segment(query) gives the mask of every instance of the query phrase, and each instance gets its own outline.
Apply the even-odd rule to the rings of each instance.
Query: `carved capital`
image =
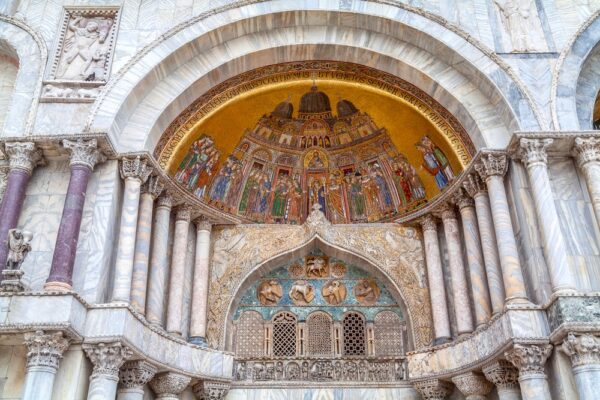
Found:
[[[155,376],[150,382],[150,386],[157,395],[157,399],[170,398],[175,397],[185,390],[191,381],[190,377],[181,374],[170,372],[166,372]]]
[[[448,382],[437,379],[428,379],[426,380],[418,381],[413,383],[414,388],[419,392],[424,400],[444,400],[452,391],[452,384]]]
[[[529,167],[533,165],[540,164],[547,165],[547,148],[555,141],[551,138],[541,139],[532,139],[522,138],[519,143],[520,147],[520,157],[525,166]]]
[[[494,384],[500,390],[513,390],[518,389],[518,370],[509,361],[503,360],[499,360],[487,365],[483,368],[483,372],[486,378]]]
[[[152,168],[147,165],[147,161],[139,156],[135,158],[123,158],[121,162],[121,177],[124,179],[132,178],[133,179],[138,179],[142,184],[145,183],[148,178],[152,172]]]
[[[452,198],[452,202],[458,206],[459,210],[461,210],[466,207],[474,207],[474,202],[472,198],[466,195],[465,191],[463,189],[459,188],[457,192],[453,194]]]
[[[172,207],[173,200],[171,196],[167,193],[163,191],[163,194],[158,197],[157,203],[157,207],[161,207],[171,209]]]
[[[570,332],[560,348],[565,353],[570,357],[574,368],[575,367],[585,365],[600,364],[600,338],[591,334],[585,334],[577,335],[572,332]]]
[[[125,388],[142,388],[153,378],[157,371],[156,367],[146,361],[140,360],[128,361],[122,367],[119,373],[119,378],[121,386]]]
[[[194,221],[197,229],[197,231],[208,231],[210,232],[212,228],[212,225],[210,221],[204,216],[200,216]]]
[[[437,223],[436,219],[433,215],[429,214],[421,218],[420,221],[419,221],[422,227],[423,231],[437,231]]]
[[[473,173],[468,175],[466,179],[463,183],[463,187],[469,196],[475,198],[478,194],[485,193],[487,189],[484,182],[483,182],[478,174]]]
[[[438,210],[441,217],[443,221],[450,220],[457,220],[457,217],[454,206],[450,204],[446,203]]]
[[[198,400],[223,400],[226,396],[228,392],[230,387],[230,383],[211,381],[202,381],[195,384],[192,388],[194,394]]]
[[[504,154],[499,154],[487,153],[482,156],[479,161],[475,166],[476,170],[480,176],[484,181],[492,176],[503,176],[506,174],[508,165],[507,160],[507,156]]]
[[[98,150],[97,141],[96,139],[92,139],[88,140],[78,139],[74,141],[65,139],[63,142],[63,147],[71,154],[70,161],[70,166],[81,165],[93,170],[96,164],[105,161],[106,157]]]
[[[114,342],[112,343],[84,344],[83,348],[87,356],[93,364],[93,368],[92,379],[100,377],[108,378],[117,381],[119,378],[119,370],[126,360],[130,358],[134,354],[129,348],[124,346],[119,342]]]
[[[595,162],[600,161],[600,138],[580,138],[578,136],[575,140],[575,144],[572,151],[573,155],[576,158],[578,166],[582,167],[589,162]]]
[[[490,393],[493,387],[492,383],[485,379],[485,377],[479,374],[472,372],[467,373],[453,377],[452,381],[462,394],[468,398],[472,396],[476,396],[483,397]]]
[[[177,207],[176,217],[176,221],[184,221],[189,223],[191,220],[191,208],[185,205]]]
[[[153,175],[149,177],[149,178],[145,185],[142,186],[142,193],[147,193],[151,195],[153,199],[159,198],[164,189],[164,184],[159,177]]]
[[[62,332],[45,333],[43,330],[24,334],[24,343],[27,348],[27,368],[38,367],[47,367],[57,371],[64,352],[69,346],[69,340],[63,336]]]
[[[26,173],[31,174],[33,170],[36,166],[41,164],[43,160],[41,151],[37,149],[35,143],[31,142],[13,142],[5,144],[5,152],[9,159],[9,166],[10,170],[16,169],[25,171]]]
[[[505,352],[505,358],[518,368],[520,376],[538,374],[544,374],[544,367],[546,362],[552,351],[552,345],[548,344],[541,345],[527,344],[515,344],[512,350]]]

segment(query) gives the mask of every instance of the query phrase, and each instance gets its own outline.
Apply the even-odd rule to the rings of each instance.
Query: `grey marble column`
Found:
[[[428,215],[421,220],[424,242],[424,250],[427,267],[427,272],[431,305],[432,311],[435,337],[434,344],[439,344],[451,340],[451,335],[447,305],[445,288],[441,260],[437,229],[437,222],[433,216]]]
[[[486,400],[493,387],[493,384],[485,379],[485,377],[477,373],[472,372],[468,372],[454,377],[453,376],[452,381],[462,394],[465,396],[466,400]]]
[[[427,379],[425,380],[413,382],[413,386],[420,394],[423,400],[443,400],[447,398],[452,392],[452,384],[448,382],[437,379]]]
[[[9,160],[4,159],[0,160],[0,204],[1,204],[7,184],[7,182],[9,171],[9,166],[8,161]],[[1,151],[0,149],[0,154],[4,154]]]
[[[158,375],[150,382],[150,386],[157,396],[156,399],[167,400],[180,400],[180,394],[184,391],[191,381],[190,377],[184,375],[171,372],[166,372]]]
[[[221,400],[225,399],[230,388],[230,384],[225,382],[202,380],[194,385],[192,388],[194,395],[199,399]]]
[[[521,396],[518,381],[518,370],[509,362],[505,360],[499,360],[487,365],[483,368],[483,372],[486,378],[496,386],[499,400],[521,400]]]
[[[135,361],[129,361],[124,364],[120,370],[119,377],[120,384],[117,394],[117,400],[144,400],[144,386],[153,378],[157,371],[156,367],[149,363],[143,360],[137,360]]]
[[[147,180],[153,169],[147,166],[146,161],[137,156],[135,159],[124,158],[121,163],[121,176],[125,180],[119,232],[112,294],[111,301],[115,302],[118,301],[130,302],[135,246],[136,237],[141,185]]]
[[[597,386],[600,382],[600,338],[591,334],[577,334],[570,332],[561,347],[561,350],[567,354],[571,358],[574,376],[579,396],[579,400],[593,400],[598,399],[599,395]]]
[[[469,272],[475,313],[476,327],[484,325],[490,319],[492,311],[484,262],[475,208],[473,199],[467,197],[460,189],[455,196],[454,199],[460,211]]]
[[[486,153],[480,158],[480,162],[476,164],[475,168],[488,187],[492,217],[494,224],[501,267],[507,303],[530,303],[527,295],[514,232],[512,225],[503,178],[507,170],[507,158],[505,154]]]
[[[72,291],[72,279],[76,253],[87,188],[93,169],[97,163],[105,161],[106,157],[98,150],[96,139],[87,140],[79,139],[75,141],[63,140],[63,147],[70,152],[70,178],[56,241],[50,272],[44,287],[45,291]]]
[[[149,322],[156,326],[163,326],[164,322],[165,298],[168,286],[169,270],[169,261],[168,257],[169,245],[169,228],[171,215],[172,201],[171,197],[167,194],[163,194],[158,198],[157,202],[152,234],[152,252],[150,262],[150,267],[146,305],[146,317]]]
[[[14,142],[5,144],[5,152],[9,159],[9,171],[5,190],[0,208],[0,266],[6,265],[8,250],[8,231],[16,227],[25,197],[25,192],[33,170],[36,166],[43,162],[41,151],[37,149],[35,144],[31,142]]]
[[[569,267],[566,245],[561,229],[552,191],[547,166],[547,148],[553,143],[553,139],[529,139],[521,138],[520,143],[520,153],[521,159],[527,169],[538,221],[538,226],[541,232],[544,254],[549,269],[553,292],[557,294],[574,292],[576,287],[574,276]]]
[[[488,286],[492,309],[494,315],[503,311],[506,294],[505,293],[501,270],[496,238],[491,214],[489,198],[484,184],[481,180],[478,174],[470,174],[463,183],[463,186],[467,192],[474,200],[480,237],[480,241],[483,255]]]
[[[512,350],[505,353],[506,359],[518,368],[519,374],[519,383],[523,400],[551,400],[551,396],[545,371],[545,364],[552,351],[552,346],[548,344],[544,345],[526,344],[515,344]]]
[[[130,349],[124,346],[119,341],[110,343],[84,344],[83,349],[93,365],[93,370],[89,384],[87,400],[110,400],[115,399],[119,377],[119,370],[126,360],[132,357],[133,353]]]
[[[132,276],[131,297],[131,306],[141,313],[145,314],[146,297],[148,282],[148,273],[152,235],[152,221],[154,205],[154,200],[159,196],[163,189],[163,185],[157,176],[152,176],[142,188],[139,213],[138,218],[134,260]]]
[[[27,348],[27,362],[25,380],[23,387],[23,391],[22,400],[51,400],[55,378],[59,367],[59,363],[62,358],[63,354],[69,347],[69,340],[64,337],[62,332],[46,333],[42,331],[31,332],[24,335],[24,342]]]
[[[454,301],[454,308],[458,334],[466,334],[473,332],[473,321],[469,298],[466,276],[461,244],[461,239],[458,222],[454,209],[450,206],[446,206],[441,212],[442,219],[448,254],[449,266],[452,288],[452,294]]]
[[[600,138],[575,138],[575,145],[573,149],[573,153],[576,158],[577,164],[583,173],[598,224],[600,224]]]
[[[211,225],[209,221],[203,218],[195,220],[196,228],[196,246],[192,295],[190,323],[190,342],[201,345],[206,345],[205,337],[206,333],[207,309],[209,274]]]
[[[186,250],[191,213],[190,209],[186,207],[182,207],[177,210],[174,237],[169,284],[169,292],[167,312],[167,321],[166,328],[167,332],[177,335],[181,335],[182,329],[183,289],[183,284],[185,272],[185,264],[187,252]]]

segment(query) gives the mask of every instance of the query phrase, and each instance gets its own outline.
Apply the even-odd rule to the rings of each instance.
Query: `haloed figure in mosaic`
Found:
[[[422,153],[424,162],[423,166],[429,173],[435,177],[436,183],[440,189],[444,189],[454,178],[454,173],[448,159],[442,150],[437,146],[433,142],[428,136],[424,136],[415,146]]]

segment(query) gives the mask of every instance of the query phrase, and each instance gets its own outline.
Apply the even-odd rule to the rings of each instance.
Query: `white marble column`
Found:
[[[124,158],[121,163],[121,176],[125,181],[122,206],[116,258],[113,288],[111,300],[114,302],[119,301],[130,302],[136,236],[141,185],[145,182],[152,171],[147,165],[145,160],[142,160],[139,156],[134,159]]]
[[[27,348],[27,361],[25,379],[23,390],[22,400],[51,400],[55,378],[63,355],[69,346],[69,340],[64,337],[62,332],[46,333],[42,331],[35,331],[37,332],[26,333],[24,337],[24,342]]]
[[[545,372],[545,364],[552,351],[552,346],[548,344],[544,345],[526,344],[515,344],[512,350],[505,353],[506,359],[518,368],[519,374],[519,383],[523,400],[551,400],[547,378]]]
[[[167,194],[163,194],[158,198],[157,202],[152,234],[152,248],[146,305],[146,317],[149,322],[156,326],[163,326],[164,322],[165,298],[168,286],[169,270],[169,261],[168,257],[169,247],[169,231],[172,203],[171,197]]]
[[[188,231],[191,217],[191,210],[186,207],[182,207],[177,210],[174,237],[169,284],[166,331],[176,335],[181,335],[182,329],[183,289],[183,284],[185,272],[185,265],[187,250]]]
[[[553,292],[556,294],[574,292],[576,287],[574,276],[569,267],[566,245],[561,229],[552,191],[547,166],[547,148],[553,143],[553,139],[529,139],[521,138],[520,143],[520,153],[521,159],[528,171],[529,181],[534,202],[543,244],[544,255],[549,269]]]
[[[133,353],[130,349],[124,346],[119,341],[110,343],[84,344],[83,349],[93,365],[93,371],[90,379],[87,400],[110,400],[115,399],[117,392],[117,387],[119,379],[119,370],[126,360],[132,357]]]
[[[158,375],[152,380],[150,382],[150,386],[157,396],[156,399],[165,400],[180,400],[180,394],[184,391],[191,381],[190,377],[184,375],[171,372],[166,372]]]
[[[437,229],[437,222],[433,216],[428,215],[421,220],[424,242],[424,250],[427,267],[427,272],[431,305],[432,310],[435,338],[434,344],[439,344],[451,340],[451,335],[443,274]]]
[[[499,256],[507,302],[530,303],[527,295],[514,232],[512,225],[503,178],[507,170],[507,158],[505,154],[486,153],[480,158],[480,162],[475,165],[476,170],[487,185],[490,199],[490,203],[496,236]]]
[[[496,238],[491,214],[489,198],[484,184],[481,180],[478,174],[470,174],[462,185],[467,192],[474,200],[482,250],[485,263],[485,268],[492,309],[492,313],[495,315],[503,311],[505,299],[506,298],[502,276]]]
[[[120,382],[117,394],[117,400],[144,400],[144,386],[153,378],[157,371],[156,367],[149,363],[143,360],[137,360],[135,361],[129,361],[124,364],[119,373],[119,380]]]
[[[194,395],[199,399],[221,400],[225,399],[230,388],[230,384],[225,382],[202,380],[194,385],[192,388]]]
[[[472,372],[468,372],[454,377],[453,376],[452,381],[459,390],[465,397],[466,400],[486,400],[493,387],[493,384],[485,379],[485,377],[477,373]]]
[[[598,224],[600,224],[600,138],[575,138],[575,145],[573,149],[573,153],[576,158],[577,164],[583,173]]]
[[[561,347],[561,350],[567,354],[571,358],[574,376],[579,396],[579,400],[593,400],[598,399],[599,395],[597,385],[600,384],[600,337],[585,333],[580,335],[570,332]]]
[[[448,382],[437,379],[427,379],[425,380],[413,382],[413,387],[418,391],[421,396],[423,400],[443,400],[447,398],[452,392],[452,384]]]
[[[0,204],[1,204],[4,193],[6,189],[8,179],[9,169],[9,165],[7,160],[0,160]]]
[[[521,396],[518,381],[518,370],[509,362],[505,360],[499,360],[487,365],[483,368],[483,372],[486,378],[496,386],[499,400],[521,400]]]
[[[138,218],[134,260],[132,276],[131,297],[131,306],[144,315],[148,282],[148,273],[152,235],[152,220],[154,204],[154,200],[159,196],[163,189],[163,185],[157,176],[152,176],[143,187],[141,197],[139,214]]]
[[[190,338],[190,342],[201,345],[206,345],[205,337],[206,333],[207,310],[209,275],[211,225],[209,221],[203,218],[195,220],[196,228],[196,246],[191,309]]]
[[[460,190],[454,198],[460,211],[468,265],[475,313],[475,319],[477,327],[484,325],[490,318],[492,312],[482,249],[473,198],[472,200]]]
[[[458,222],[454,209],[450,206],[446,206],[441,212],[442,219],[448,254],[450,275],[452,286],[452,294],[454,301],[454,308],[458,335],[470,333],[474,330],[473,325],[472,311],[470,305],[466,276],[461,244],[461,239]]]

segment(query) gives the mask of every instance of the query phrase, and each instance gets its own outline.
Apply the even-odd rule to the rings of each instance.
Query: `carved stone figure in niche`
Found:
[[[436,183],[440,190],[444,189],[454,177],[453,171],[448,159],[442,150],[437,146],[433,142],[428,136],[424,136],[415,146],[423,155],[424,162],[423,166],[430,174],[434,176]]]
[[[295,362],[291,362],[287,364],[286,369],[286,379],[289,380],[300,380],[301,370],[300,371],[300,366]]]
[[[262,305],[272,306],[277,304],[283,295],[283,291],[281,285],[275,280],[270,280],[262,282],[258,287],[257,290],[257,296],[259,300]]]
[[[346,288],[344,284],[338,280],[333,280],[324,285],[322,289],[322,295],[329,305],[338,305],[343,302],[346,296]]]
[[[360,279],[356,284],[353,290],[354,294],[356,298],[361,304],[366,305],[372,305],[376,303],[379,298],[381,291],[377,284],[374,280],[370,279]]]
[[[534,5],[531,0],[493,0],[500,12],[502,23],[512,43],[513,51],[520,52],[526,52],[538,50],[542,47],[546,48],[543,37],[538,26],[539,22],[535,20],[537,13]],[[544,42],[544,46],[540,45]]]
[[[296,305],[306,305],[312,302],[315,295],[313,286],[306,281],[302,280],[295,282],[292,286],[289,292],[289,296]]]
[[[339,278],[343,277],[346,273],[347,270],[345,265],[342,263],[335,263],[331,268],[331,272],[334,277]]]
[[[317,256],[312,257],[306,257],[306,276],[309,278],[322,278],[328,276],[328,263],[326,258]]]
[[[20,270],[22,264],[26,256],[31,249],[30,243],[32,239],[32,233],[28,231],[23,231],[19,229],[10,229],[8,233],[8,251],[6,269],[15,271],[16,270]]]

